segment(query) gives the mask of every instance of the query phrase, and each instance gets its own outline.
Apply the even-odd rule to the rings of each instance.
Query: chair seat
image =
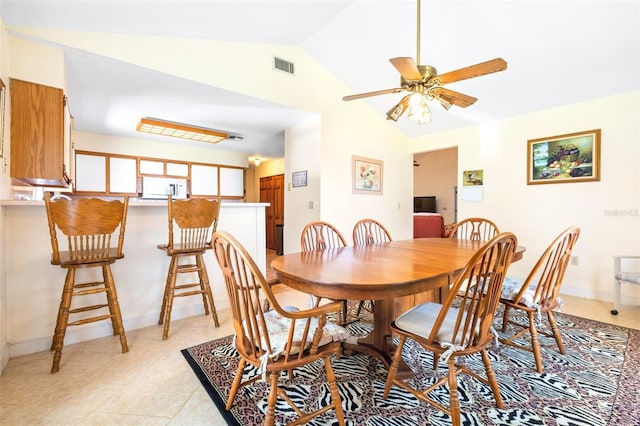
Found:
[[[427,339],[429,336],[437,317],[442,309],[442,305],[434,302],[427,302],[416,306],[402,314],[395,320],[396,327]],[[458,309],[452,307],[448,311],[436,337],[435,340],[439,342],[451,342],[458,313]]]
[[[292,320],[279,314],[275,310],[271,310],[264,313],[265,320],[271,345],[270,351],[274,356],[283,352],[288,341]],[[331,321],[327,321],[323,329],[323,333],[318,346],[323,346],[329,343],[337,341],[345,341],[351,334],[343,327]],[[296,320],[292,340],[292,349],[289,354],[296,354],[299,352],[302,338],[307,321],[306,319]],[[310,348],[313,338],[313,333],[309,333],[306,340],[305,349]],[[318,326],[317,318],[311,318],[310,329],[315,330]],[[269,350],[266,343],[263,338],[262,347],[265,350]]]
[[[185,245],[174,243],[173,247],[170,248],[167,244],[158,244],[157,247],[158,249],[166,251],[168,255],[186,253],[203,252],[207,250],[211,250],[212,248],[211,244],[203,244],[205,245],[197,244],[193,244]]]
[[[640,284],[640,272],[620,272],[614,275],[616,280],[628,283],[636,284]]]
[[[59,261],[55,264],[52,256],[51,264],[59,265],[62,267],[74,265],[80,265],[102,263],[114,263],[116,260],[124,258],[124,254],[118,253],[117,248],[109,248],[108,253],[97,253],[93,256],[88,253],[79,258],[76,253],[67,251],[59,251]]]
[[[501,296],[500,297],[502,300],[513,301],[519,293],[523,285],[523,281],[518,280],[507,277],[504,280]],[[532,284],[526,289],[520,302],[521,303],[528,307],[533,308],[537,307],[535,300],[535,294],[537,283]]]

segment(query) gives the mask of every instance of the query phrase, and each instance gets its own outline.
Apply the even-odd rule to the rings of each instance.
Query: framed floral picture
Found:
[[[530,140],[528,141],[527,154],[527,185],[542,184],[600,181],[600,143],[601,129],[586,131]]]
[[[352,156],[352,192],[355,194],[361,194],[382,195],[383,187],[383,161],[374,159],[356,156]]]

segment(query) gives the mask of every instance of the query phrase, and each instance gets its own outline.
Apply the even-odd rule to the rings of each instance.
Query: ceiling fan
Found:
[[[465,108],[476,102],[477,98],[443,87],[443,85],[505,70],[507,69],[507,62],[501,58],[497,58],[442,74],[438,74],[435,67],[428,65],[419,65],[410,57],[397,57],[389,59],[391,63],[401,75],[400,87],[351,95],[342,97],[344,101],[348,101],[391,93],[410,92],[397,104],[387,112],[387,119],[396,121],[407,109],[409,118],[418,120],[422,124],[431,121],[427,100],[436,100],[447,110],[453,105]],[[421,0],[417,0],[417,47],[416,62],[420,64],[420,36]]]

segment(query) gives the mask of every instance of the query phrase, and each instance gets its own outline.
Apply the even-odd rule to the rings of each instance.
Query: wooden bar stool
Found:
[[[174,200],[169,195],[168,202],[169,241],[167,245],[157,245],[159,249],[164,250],[171,258],[166,281],[162,305],[158,325],[164,324],[163,341],[168,338],[170,320],[174,298],[202,294],[205,315],[209,314],[210,309],[216,327],[220,326],[203,256],[206,251],[212,248],[211,242],[212,234],[216,231],[220,208],[220,201],[195,198],[184,200]],[[198,282],[177,284],[177,274],[198,273]],[[194,260],[186,260],[190,263],[180,263],[180,258],[193,257]]]
[[[60,358],[67,326],[75,326],[110,319],[114,334],[119,336],[123,353],[128,352],[128,348],[114,281],[110,266],[117,260],[124,258],[123,249],[124,235],[128,205],[128,197],[124,197],[124,202],[119,200],[107,201],[96,198],[85,198],[74,200],[66,199],[52,200],[51,193],[46,193],[45,201],[52,247],[51,263],[67,269],[65,281],[58,313],[51,349],[54,353],[53,363],[51,373],[59,371]],[[88,305],[71,308],[72,299],[79,296],[90,296],[99,293],[106,293],[107,304]],[[100,268],[103,281],[76,283],[76,271],[80,268]],[[59,251],[58,233],[67,240],[67,251]],[[81,315],[94,309],[104,311],[94,316]],[[70,322],[69,314],[78,314],[79,319]]]

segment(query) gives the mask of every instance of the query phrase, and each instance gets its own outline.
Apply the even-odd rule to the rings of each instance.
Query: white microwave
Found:
[[[142,177],[142,198],[149,199],[167,199],[170,194],[173,199],[187,199],[187,180],[185,179],[162,178],[156,177]]]

